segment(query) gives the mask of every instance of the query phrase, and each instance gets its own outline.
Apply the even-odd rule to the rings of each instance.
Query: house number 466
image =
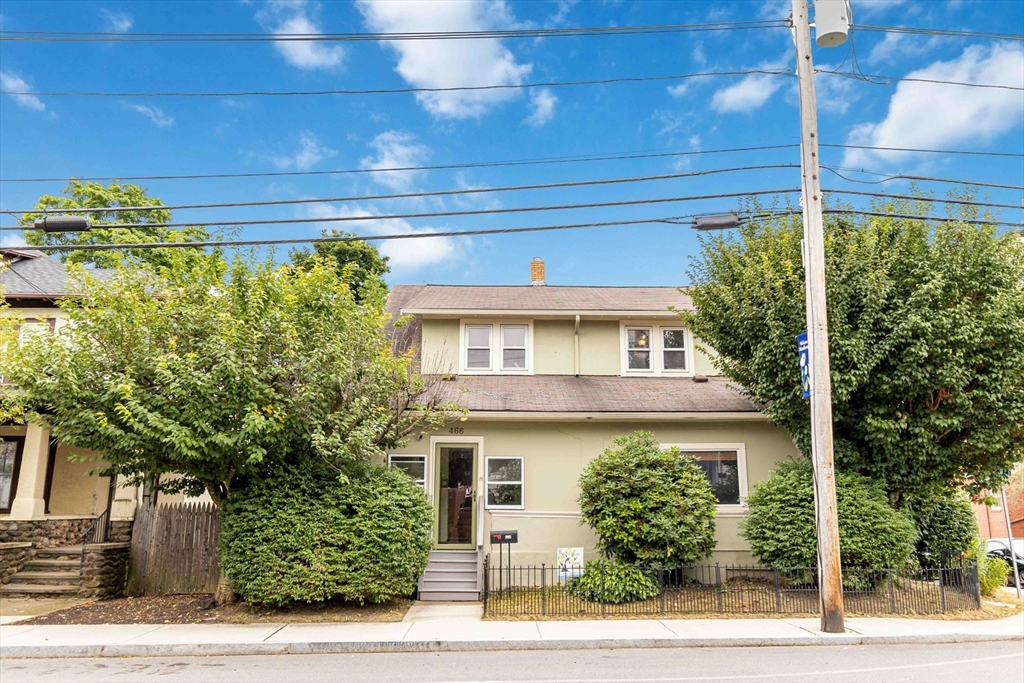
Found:
[[[449,434],[457,435],[461,435],[464,434],[464,428],[460,427],[451,427],[449,430]]]

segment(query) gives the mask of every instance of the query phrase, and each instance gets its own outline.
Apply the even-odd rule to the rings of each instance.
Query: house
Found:
[[[987,491],[986,493],[998,502],[991,506],[976,502],[972,503],[979,529],[980,536],[985,539],[994,538],[1008,538],[1006,518],[999,491]],[[1011,495],[1008,491],[1007,496],[1007,504],[1013,538],[1024,538],[1024,497]]]
[[[501,551],[516,565],[554,565],[559,548],[583,548],[585,558],[594,558],[595,537],[580,519],[577,482],[585,466],[618,436],[642,429],[650,431],[664,444],[697,456],[718,497],[716,562],[749,563],[752,556],[738,529],[750,485],[767,477],[775,463],[798,452],[788,434],[771,424],[737,388],[717,373],[709,357],[671,309],[692,309],[690,297],[673,287],[590,287],[546,285],[543,262],[536,258],[531,265],[531,284],[520,286],[399,285],[393,288],[387,305],[394,316],[412,316],[409,323],[395,331],[399,349],[417,348],[423,374],[440,376],[467,414],[445,428],[421,435],[388,456],[389,465],[403,469],[424,487],[435,510],[434,551],[419,589],[422,599],[478,599],[484,555],[498,559],[498,547],[489,543],[492,530],[516,530],[519,542]]]
[[[0,594],[78,594],[78,561],[67,558],[68,552],[60,552],[61,560],[47,560],[68,563],[69,575],[57,571],[42,580],[28,571],[8,584],[23,562],[46,561],[47,553],[56,553],[55,548],[71,546],[79,556],[83,537],[100,516],[109,521],[110,540],[127,541],[139,491],[109,478],[89,474],[104,467],[104,460],[81,460],[94,454],[75,449],[57,443],[48,430],[38,424],[20,425],[0,425],[0,585]],[[65,322],[56,301],[73,294],[66,269],[61,262],[38,252],[0,248],[0,286],[8,303],[23,319],[19,329],[20,338],[43,331],[57,331]],[[93,275],[104,278],[108,272],[96,270]],[[31,580],[27,585],[23,581],[27,572]]]

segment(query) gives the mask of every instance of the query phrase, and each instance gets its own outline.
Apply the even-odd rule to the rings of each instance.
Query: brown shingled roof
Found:
[[[630,311],[658,313],[667,312],[670,306],[683,309],[692,309],[693,305],[689,296],[672,287],[601,287],[579,286],[466,286],[444,285],[398,285],[393,288],[391,297],[404,299],[401,309],[405,312],[436,310],[539,311],[564,311],[568,312],[591,311]]]
[[[757,412],[753,403],[725,378],[712,377],[706,382],[696,382],[688,378],[544,375],[524,376],[480,376],[457,376],[445,384],[445,393],[452,400],[470,411],[599,413],[672,413]]]

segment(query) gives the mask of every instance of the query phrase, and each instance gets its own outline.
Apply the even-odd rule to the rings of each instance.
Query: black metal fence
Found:
[[[657,596],[646,599],[616,604],[583,599],[577,596],[572,583],[580,573],[561,572],[557,566],[493,566],[485,557],[483,602],[485,616],[509,616],[607,617],[639,615],[707,614],[819,614],[820,610],[817,568],[779,568],[750,565],[700,565],[670,568],[661,567],[644,569],[649,578],[658,584]],[[843,568],[845,611],[850,614],[932,614],[979,609],[981,602],[977,563],[973,560],[954,559],[939,567],[908,570]],[[597,586],[604,587],[603,566],[598,562]]]

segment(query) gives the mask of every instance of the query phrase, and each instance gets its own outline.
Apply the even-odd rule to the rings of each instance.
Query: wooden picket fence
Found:
[[[220,511],[214,503],[182,503],[155,506],[141,505],[136,511],[132,534],[127,593],[133,596],[197,593],[211,593],[215,591],[219,574],[216,550],[220,529]]]

